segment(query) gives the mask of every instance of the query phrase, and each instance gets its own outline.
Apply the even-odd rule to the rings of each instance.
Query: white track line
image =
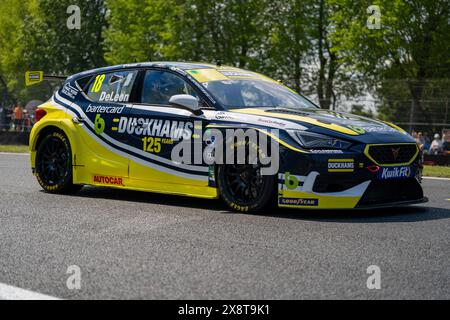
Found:
[[[30,156],[30,154],[28,153],[16,153],[4,152],[0,152],[0,155],[6,155],[21,156]]]
[[[450,178],[446,178],[432,177],[423,177],[423,179],[432,180],[437,180],[446,181],[450,181]]]
[[[58,298],[23,289],[1,283],[0,284],[0,300],[61,300]]]

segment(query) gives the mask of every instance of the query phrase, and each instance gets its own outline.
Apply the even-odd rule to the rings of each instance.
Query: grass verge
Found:
[[[29,150],[28,146],[22,145],[0,145],[0,152],[17,153],[28,153],[29,151]]]
[[[423,174],[424,176],[433,177],[450,178],[450,167],[438,166],[425,166],[424,169]]]

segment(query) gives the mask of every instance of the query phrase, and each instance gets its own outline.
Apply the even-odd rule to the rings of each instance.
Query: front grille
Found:
[[[372,181],[365,193],[358,204],[358,207],[361,207],[375,205],[380,205],[399,202],[403,202],[419,200],[424,197],[421,186],[415,178],[409,178],[411,179],[383,181],[379,180]]]
[[[373,145],[368,147],[368,153],[375,162],[380,165],[399,164],[412,162],[413,158],[417,153],[418,148],[416,144],[404,144],[400,145]]]
[[[361,180],[355,180],[355,176],[347,179],[340,177],[337,179],[335,173],[334,175],[326,174],[320,174],[316,179],[313,189],[314,192],[321,193],[328,193],[341,192],[352,188],[356,186],[365,181],[365,180],[359,181]]]

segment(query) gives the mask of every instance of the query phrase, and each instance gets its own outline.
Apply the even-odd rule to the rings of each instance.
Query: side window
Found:
[[[185,81],[180,77],[170,72],[153,70],[146,71],[142,93],[141,102],[146,104],[157,105],[169,105],[169,101],[172,96],[182,94],[188,94],[193,96],[199,98],[193,88]]]
[[[110,73],[95,75],[87,90],[87,94],[90,99],[96,102],[129,102],[133,86],[135,82],[138,72],[134,70],[135,71],[121,71]]]
[[[85,88],[89,82],[92,77],[90,76],[86,77],[80,79],[76,81],[79,87],[84,91]]]

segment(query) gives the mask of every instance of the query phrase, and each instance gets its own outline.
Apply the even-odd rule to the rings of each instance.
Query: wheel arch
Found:
[[[35,168],[36,154],[38,148],[44,137],[53,132],[59,132],[65,135],[69,141],[70,146],[72,155],[72,161],[76,156],[78,149],[79,143],[73,123],[67,119],[62,120],[49,120],[38,124],[34,127],[30,136],[29,147],[30,147],[32,168]]]

